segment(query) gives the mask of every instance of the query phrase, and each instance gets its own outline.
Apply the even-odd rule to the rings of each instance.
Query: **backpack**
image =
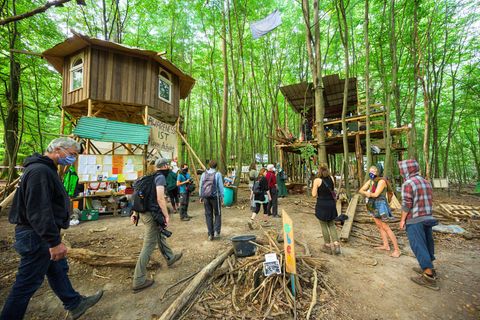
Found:
[[[156,211],[160,209],[157,202],[157,196],[155,184],[155,179],[159,173],[155,173],[153,174],[147,175],[140,178],[134,182],[133,187],[134,191],[132,197],[133,202],[132,209],[137,212],[143,213],[149,211]]]
[[[170,171],[166,179],[167,185],[167,191],[172,191],[176,189],[177,187],[176,182],[177,184],[177,174],[172,171]]]
[[[264,192],[261,187],[260,180],[262,179],[257,179],[254,184],[252,188],[252,193],[253,191],[254,195],[260,195],[264,193]]]
[[[210,197],[214,196],[214,192],[216,188],[215,180],[216,174],[216,172],[211,173],[205,172],[204,174],[204,178],[202,182],[202,196],[205,197]]]
[[[79,178],[73,166],[70,166],[69,170],[67,172],[64,177],[63,183],[68,195],[71,197],[74,196],[77,185]]]

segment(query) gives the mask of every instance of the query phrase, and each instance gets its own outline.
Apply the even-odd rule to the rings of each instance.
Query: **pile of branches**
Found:
[[[324,260],[310,256],[306,243],[299,243],[304,247],[306,254],[297,255],[297,274],[295,278],[296,297],[291,294],[291,276],[285,273],[284,266],[285,257],[283,247],[278,240],[278,234],[274,231],[264,232],[264,237],[256,241],[257,250],[255,255],[247,258],[237,258],[232,254],[224,261],[223,265],[216,270],[209,283],[190,305],[187,311],[188,318],[201,319],[227,319],[290,319],[294,316],[299,319],[309,319],[313,312],[319,312],[318,308],[326,309],[332,307],[331,303],[327,304],[321,302],[330,301],[335,293],[324,277]],[[264,254],[276,253],[282,269],[282,274],[265,277],[263,271]]]

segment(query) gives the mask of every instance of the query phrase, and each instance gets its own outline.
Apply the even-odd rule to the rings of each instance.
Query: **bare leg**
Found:
[[[394,249],[394,250],[391,255],[393,257],[398,258],[401,254],[396,237],[390,227],[385,222],[381,222],[384,231],[388,236],[388,237],[391,241],[393,245]]]
[[[381,246],[375,247],[375,249],[382,250],[390,251],[390,247],[388,241],[388,237],[386,232],[382,225],[383,223],[381,220],[381,219],[374,218],[375,223],[377,227],[378,228],[382,239],[383,245]]]

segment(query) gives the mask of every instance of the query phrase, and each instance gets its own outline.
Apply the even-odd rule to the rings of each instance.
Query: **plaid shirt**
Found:
[[[411,224],[418,223],[427,220],[432,219],[433,206],[432,195],[432,188],[431,183],[419,174],[419,166],[417,160],[404,160],[398,162],[401,175],[406,179],[402,186],[402,211],[407,212],[406,223]]]

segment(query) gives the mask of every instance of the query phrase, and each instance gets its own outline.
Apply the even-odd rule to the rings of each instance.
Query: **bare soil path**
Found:
[[[333,301],[322,301],[316,308],[317,313],[327,319],[480,319],[480,243],[478,239],[466,240],[459,236],[436,235],[437,266],[441,290],[437,292],[420,287],[408,279],[415,273],[410,269],[417,265],[404,234],[399,234],[400,242],[404,244],[404,255],[397,259],[392,258],[353,238],[343,246],[343,254],[338,258],[319,252],[322,241],[320,227],[312,209],[295,203],[307,199],[302,196],[290,196],[280,200],[280,208],[287,210],[293,219],[296,238],[307,242],[313,255],[328,259],[326,276],[337,295]],[[217,254],[230,245],[230,237],[241,234],[254,234],[260,231],[250,231],[247,226],[249,215],[248,204],[245,200],[231,208],[223,208],[222,239],[208,242],[202,206],[197,200],[191,204],[190,213],[194,218],[188,222],[181,222],[178,215],[173,215],[171,226],[173,236],[168,240],[174,251],[183,251],[184,257],[169,269],[157,250],[154,257],[162,262],[162,266],[150,272],[155,280],[153,287],[134,295],[131,290],[132,268],[92,267],[70,259],[70,276],[75,288],[82,294],[90,294],[101,288],[105,290],[104,297],[95,308],[87,312],[83,319],[151,319],[153,315],[160,315],[173,300],[181,287],[169,291],[163,296],[166,288],[181,279],[199,270],[213,259]],[[138,227],[131,225],[128,218],[102,216],[99,221],[83,223],[65,231],[65,236],[73,247],[84,248],[99,252],[136,256],[142,247],[143,228],[140,223]],[[9,224],[6,217],[0,217],[0,305],[2,305],[14,280],[18,258],[11,246],[13,242],[13,226]],[[32,299],[25,319],[65,319],[65,312],[61,304],[45,282]],[[273,219],[271,227],[281,229],[281,219]],[[246,191],[242,188],[238,198],[246,199]],[[373,225],[362,224],[375,233]],[[106,227],[106,231],[92,232]],[[324,308],[333,304],[335,308]],[[326,314],[324,310],[334,310]]]

